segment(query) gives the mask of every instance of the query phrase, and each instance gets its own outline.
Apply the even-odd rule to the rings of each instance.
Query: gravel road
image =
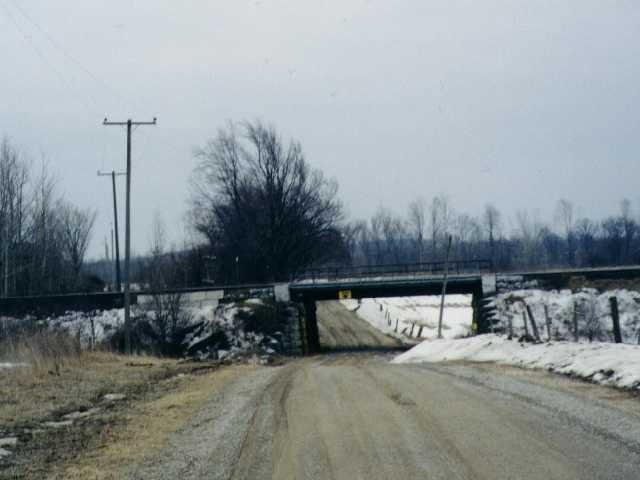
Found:
[[[352,312],[348,310],[337,301],[323,301],[317,303],[317,319],[321,346],[328,349],[350,349],[367,347],[372,348],[390,348],[403,346],[399,340],[386,335]]]
[[[303,358],[278,367],[259,367],[237,378],[212,396],[208,404],[171,438],[169,447],[140,467],[127,467],[119,477],[141,479],[395,479],[635,479],[640,478],[640,399],[626,393],[545,373],[487,364],[391,365],[392,353],[351,352]],[[335,347],[396,345],[374,330],[335,303],[319,304],[318,315],[324,340]]]
[[[299,479],[331,478],[350,479],[426,478],[445,479],[638,479],[640,470],[640,400],[623,393],[537,372],[528,372],[496,366],[456,364],[432,366],[388,364],[391,354],[349,353],[299,359],[280,367],[263,367],[239,378],[220,393],[176,435],[165,452],[129,474],[129,478],[162,479],[241,479],[256,478]]]

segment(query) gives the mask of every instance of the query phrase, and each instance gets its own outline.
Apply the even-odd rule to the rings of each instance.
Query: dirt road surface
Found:
[[[403,344],[398,340],[383,333],[344,307],[337,301],[323,301],[317,303],[317,316],[321,347],[328,349],[350,349],[367,347],[372,348],[388,348],[399,347]]]
[[[301,479],[389,479],[394,478],[467,479],[637,479],[640,471],[640,401],[627,394],[540,373],[487,365],[473,366],[463,364],[430,366],[389,364],[391,354],[347,353],[300,359],[281,367],[261,368],[241,377],[213,397],[206,407],[173,437],[168,448],[142,466],[126,468],[119,476],[143,479],[245,479],[254,478]]]
[[[168,443],[137,465],[122,465],[105,478],[154,479],[426,479],[640,479],[640,398],[630,394],[540,372],[486,364],[399,365],[388,363],[396,353],[350,352],[295,359],[281,366],[244,369],[212,394],[199,410],[169,437]],[[347,315],[337,303],[319,304],[322,338],[335,346],[396,345],[351,314]]]

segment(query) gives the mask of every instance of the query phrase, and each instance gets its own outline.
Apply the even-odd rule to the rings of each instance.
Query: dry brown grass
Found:
[[[189,420],[205,403],[211,396],[228,382],[252,367],[244,365],[228,367],[201,375],[188,375],[178,380],[178,384],[173,391],[159,398],[136,405],[127,416],[127,421],[118,428],[106,431],[99,445],[86,451],[77,459],[69,463],[52,478],[99,480],[122,478],[125,472],[139,465],[166,446],[171,435],[185,425]]]
[[[23,363],[29,366],[29,372],[36,375],[46,373],[53,375],[59,375],[61,369],[68,364],[76,364],[82,360],[82,351],[79,339],[63,331],[49,331],[42,329],[28,331],[21,331],[5,338],[0,343],[0,357],[13,362]]]
[[[11,369],[0,369],[0,426],[9,429],[19,426],[28,426],[42,419],[49,419],[91,405],[106,393],[116,392],[125,394],[146,384],[168,375],[176,364],[176,360],[163,360],[155,358],[131,357],[104,352],[81,352],[74,356],[58,357],[48,357],[37,355],[31,356],[31,366]],[[132,366],[143,363],[144,367]]]
[[[18,452],[0,464],[0,479],[11,478],[49,478],[51,473],[60,469],[65,463],[74,461],[78,455],[102,445],[112,429],[127,424],[131,405],[141,401],[162,396],[173,388],[173,382],[162,380],[179,372],[188,371],[190,367],[177,361],[135,356],[126,356],[103,352],[84,352],[74,359],[66,358],[57,374],[50,374],[46,369],[30,368],[0,370],[0,432],[19,437]],[[49,428],[43,422],[61,419],[64,414],[90,408],[96,406],[100,408],[97,414],[61,429]],[[105,402],[102,397],[107,393],[124,393],[127,397],[124,402]]]
[[[164,446],[170,434],[183,425],[214,391],[245,367],[229,367],[218,369],[216,365],[185,363],[172,359],[138,356],[127,356],[106,352],[87,352],[80,349],[74,338],[60,334],[32,332],[20,337],[14,336],[10,345],[4,342],[0,358],[27,363],[27,367],[0,369],[0,433],[16,435],[20,438],[18,451],[9,464],[0,462],[0,478],[118,478],[110,474],[121,466],[137,464],[150,452],[156,451]],[[62,429],[47,428],[43,422],[62,419],[65,414],[98,406],[98,413]],[[124,393],[127,399],[122,402],[106,402],[103,398],[106,393]]]

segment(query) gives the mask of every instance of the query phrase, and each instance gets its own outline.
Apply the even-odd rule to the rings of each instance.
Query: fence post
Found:
[[[578,315],[577,308],[578,310],[577,300],[574,300],[573,309],[573,319],[574,337],[574,341],[577,342],[579,341],[578,322]]]
[[[529,335],[527,321],[527,316],[525,310],[523,310],[522,313],[523,321],[525,332],[525,337],[528,337]]]
[[[611,313],[613,324],[613,328],[615,343],[622,343],[622,339],[619,320],[619,314],[617,297],[613,296],[609,298]]]
[[[526,310],[528,314],[531,324],[533,332],[533,334],[536,340],[540,340],[540,338],[536,322],[532,312],[531,307],[527,304],[525,303]]]
[[[548,309],[548,307],[545,303],[544,308],[544,310],[546,326],[547,331],[548,341],[551,341],[551,320]]]

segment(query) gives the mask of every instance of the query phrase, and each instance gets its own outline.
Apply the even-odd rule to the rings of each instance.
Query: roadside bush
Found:
[[[44,324],[29,320],[24,320],[20,322],[3,322],[2,335],[0,339],[0,357],[12,362],[26,364],[32,372],[39,374],[46,374],[59,375],[62,368],[66,365],[79,362],[82,358],[82,351],[79,337],[70,335],[66,330],[51,330]]]
[[[282,318],[278,309],[278,305],[272,301],[258,304],[244,304],[250,308],[241,310],[237,313],[237,317],[240,322],[240,326],[244,331],[271,336],[283,329]]]
[[[179,293],[153,294],[148,301],[137,305],[132,309],[131,344],[133,351],[161,356],[181,356],[184,350],[183,342],[185,337],[192,328],[192,313],[186,305],[183,294]],[[124,325],[110,336],[109,342],[112,349],[123,352],[125,347],[125,334]]]

